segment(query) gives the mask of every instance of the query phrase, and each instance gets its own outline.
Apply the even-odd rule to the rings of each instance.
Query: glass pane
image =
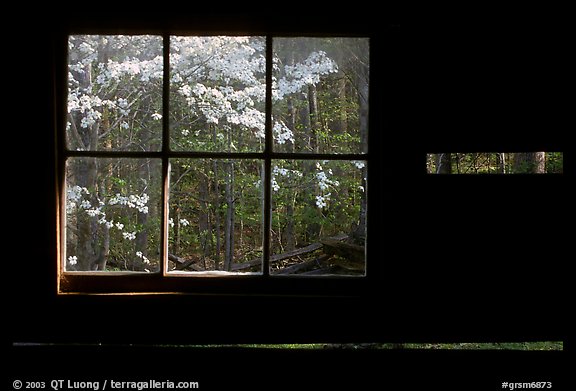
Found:
[[[447,153],[427,154],[426,167],[428,174],[559,174],[563,173],[563,152],[518,152],[516,153]]]
[[[212,151],[255,152],[263,150],[264,143],[265,111],[265,37],[247,37],[217,36],[215,37],[171,37],[170,58],[171,69],[170,92],[170,137],[172,150],[187,151]]]
[[[335,153],[362,153],[367,151],[368,120],[369,60],[369,38],[274,38],[273,127],[274,145],[275,151],[288,152]]]
[[[71,158],[67,160],[66,173],[66,248],[65,263],[67,271],[159,271],[161,203],[161,159],[129,159]]]
[[[92,150],[154,151],[161,150],[163,66],[162,46],[163,42],[161,36],[135,36],[73,35],[69,37],[68,74],[68,112],[66,132],[68,148],[72,150]]]
[[[262,161],[256,160],[180,159],[171,159],[171,168],[169,212],[169,271],[181,270],[186,271],[209,271],[262,272],[262,217],[263,187],[261,179],[263,174]]]
[[[272,163],[272,220],[271,253],[270,265],[272,274],[310,274],[365,275],[365,247],[367,211],[366,178],[367,167],[365,161],[324,161],[302,160],[279,160]]]

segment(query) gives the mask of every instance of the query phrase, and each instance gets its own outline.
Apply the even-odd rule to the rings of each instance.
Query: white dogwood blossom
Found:
[[[299,93],[307,86],[319,83],[321,75],[322,76],[339,71],[337,65],[334,61],[327,57],[326,53],[322,51],[310,53],[307,59],[300,63],[293,65],[286,65],[284,69],[286,75],[278,80],[273,91],[273,96],[275,100],[283,100],[286,95]]]
[[[123,239],[134,240],[136,237],[136,232],[123,232],[122,235],[125,238]]]
[[[137,257],[141,258],[144,264],[150,264],[150,262],[149,260],[146,256],[145,257],[141,251],[137,251],[136,254]]]

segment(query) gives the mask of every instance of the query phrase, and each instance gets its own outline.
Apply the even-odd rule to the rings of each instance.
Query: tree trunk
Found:
[[[364,64],[359,71],[357,79],[358,89],[359,118],[359,128],[361,148],[361,152],[367,152],[368,146],[369,111],[369,71],[368,66]]]
[[[209,238],[210,234],[209,213],[209,207],[208,203],[209,197],[209,178],[205,176],[201,176],[199,187],[199,191],[200,205],[198,226],[199,230],[200,245],[202,249],[203,258],[209,257],[210,253],[210,243]]]
[[[172,231],[172,242],[170,251],[172,254],[179,255],[180,253],[180,240],[179,223],[180,197],[179,193],[180,189],[180,185],[176,179],[172,186],[170,198],[171,200],[171,210],[169,211],[169,215],[173,222],[173,226],[168,228]],[[171,175],[175,178],[179,179],[181,175],[180,172],[180,166],[178,162],[174,162],[172,165],[172,171]]]
[[[173,235],[172,253],[178,255],[181,253],[180,246],[180,203],[178,199],[173,205],[170,215],[172,219],[173,225],[172,229]]]
[[[294,218],[294,213],[293,196],[289,201],[286,206],[286,216],[287,222],[285,230],[284,229],[285,249],[287,251],[291,251],[295,249],[296,245],[295,235]]]
[[[96,261],[100,254],[97,249],[98,245],[97,230],[96,220],[77,209],[76,228],[76,236],[77,242],[76,251],[77,261],[76,270],[84,271],[93,270]],[[90,201],[93,206],[96,201],[97,183],[97,171],[96,160],[93,158],[78,158],[74,160],[73,178],[76,182],[68,184],[71,186],[77,185],[88,189],[91,195]],[[74,122],[71,126],[77,131],[78,141],[71,144],[82,149],[97,149],[97,145],[98,131],[96,124],[85,128],[81,126],[81,121],[77,118],[70,117],[70,122]],[[75,79],[79,81],[79,86],[84,90],[90,90],[92,82],[91,77],[91,65],[87,64],[82,72],[72,71]]]
[[[310,150],[314,152],[318,152],[319,148],[318,141],[318,133],[320,132],[321,126],[319,115],[317,94],[317,90],[316,85],[312,84],[308,86],[308,104],[310,120],[310,130],[308,143]]]
[[[234,207],[234,165],[232,161],[228,161],[226,164],[226,176],[225,193],[227,209],[226,211],[225,228],[225,251],[224,270],[230,271],[233,263],[234,247],[234,216],[235,212]]]
[[[439,174],[452,174],[452,163],[451,154],[449,153],[442,153],[436,155],[436,173]]]
[[[348,123],[347,106],[348,106],[346,89],[347,89],[346,77],[340,77],[338,80],[338,100],[340,105],[339,112],[339,117],[337,123],[337,130],[339,130],[341,134],[346,134],[348,131]]]
[[[546,152],[531,152],[527,153],[514,153],[514,172],[517,173],[535,174],[546,173],[546,167],[545,163],[546,157]]]
[[[319,119],[317,94],[316,85],[309,85],[308,90],[308,108],[310,128],[309,127],[308,138],[308,149],[313,152],[319,152],[318,135],[321,125]],[[321,224],[317,221],[311,221],[307,224],[306,229],[307,241],[313,241],[318,239],[321,229]],[[305,174],[314,175],[315,171],[315,163],[311,161],[305,167]],[[316,195],[320,192],[316,183],[313,186],[312,194]],[[316,204],[314,199],[311,199],[308,204],[310,208],[316,208]]]
[[[296,135],[296,121],[297,111],[292,97],[288,95],[287,100],[287,108],[288,112],[287,117],[287,127],[291,130],[293,135]],[[291,144],[291,151],[289,152],[295,152],[295,142],[289,144]]]
[[[496,154],[497,160],[497,173],[502,174],[506,174],[506,158],[505,153],[498,153]]]
[[[287,95],[287,127],[292,131],[293,135],[297,135],[297,109],[295,105],[294,99],[291,95]],[[287,55],[288,56],[284,62],[290,66],[294,66],[295,60],[295,50],[290,50]],[[289,144],[291,144],[290,152],[295,152],[295,142]]]
[[[364,245],[366,237],[367,208],[367,168],[365,165],[361,170],[361,175],[362,177],[361,181],[363,190],[361,194],[361,201],[359,215],[358,220],[358,224],[355,229],[353,233],[350,235],[353,243],[360,245]]]
[[[220,191],[218,179],[218,163],[215,159],[213,162],[214,177],[215,175],[214,184],[214,221],[216,242],[215,251],[215,270],[219,270],[220,266],[220,255],[222,250],[221,237],[221,227],[220,204]]]
[[[135,252],[141,252],[144,257],[148,257],[148,221],[149,215],[146,213],[138,212],[137,217],[137,226],[142,227],[141,231],[136,232],[135,247]],[[139,178],[147,181],[148,185],[150,181],[150,163],[148,159],[140,164],[139,163],[138,172]],[[137,258],[132,258],[136,260],[135,270],[141,270],[144,266],[142,260]]]
[[[315,196],[319,195],[320,193],[318,182],[315,177],[316,173],[316,162],[311,160],[309,161],[304,161],[303,164],[304,177],[310,177],[315,179],[311,182],[309,190],[306,190],[304,194],[306,198],[307,193],[313,195],[307,198],[307,207],[311,210],[317,209]],[[321,230],[320,218],[309,218],[306,224],[305,234],[307,244],[318,240]]]

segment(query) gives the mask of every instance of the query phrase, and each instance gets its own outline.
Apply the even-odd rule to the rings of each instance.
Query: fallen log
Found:
[[[297,256],[306,254],[317,250],[323,247],[323,243],[322,242],[318,243],[314,243],[302,248],[293,250],[288,252],[271,256],[269,260],[270,263],[274,263]],[[262,259],[258,259],[247,262],[235,264],[232,265],[232,271],[242,270],[245,269],[261,265],[262,263]],[[336,242],[347,239],[349,235],[344,234],[336,236],[325,239],[331,241]]]
[[[321,248],[323,244],[315,243],[308,246],[281,254],[271,256],[269,262],[271,263],[276,262],[315,251]],[[232,270],[240,270],[261,265],[262,263],[262,259],[258,259],[251,261],[232,265]]]
[[[321,243],[323,246],[323,253],[331,255],[336,255],[347,260],[364,265],[365,261],[365,247],[344,242],[336,241],[329,238],[321,241]]]
[[[204,271],[203,269],[195,265],[194,266],[195,259],[190,259],[186,260],[177,256],[172,254],[168,254],[168,259],[176,264],[176,270],[182,270],[191,269],[195,271]]]
[[[331,257],[328,255],[323,255],[318,258],[300,263],[292,265],[288,267],[273,271],[273,274],[284,275],[288,274],[292,274],[310,269],[316,266],[322,266],[320,265]]]

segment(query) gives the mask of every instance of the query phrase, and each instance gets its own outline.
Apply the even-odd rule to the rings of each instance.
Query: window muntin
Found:
[[[272,248],[273,222],[266,223],[266,210],[272,208],[275,170],[288,158],[299,158],[302,165],[334,164],[357,165],[360,178],[355,191],[366,188],[367,166],[367,112],[358,114],[350,121],[356,130],[330,140],[326,135],[334,125],[309,105],[307,114],[310,122],[326,120],[319,129],[309,127],[303,138],[310,141],[312,135],[319,141],[314,148],[298,148],[294,138],[298,136],[298,123],[285,123],[290,114],[281,113],[281,107],[288,107],[278,96],[278,79],[272,72],[279,69],[278,53],[266,50],[273,43],[281,46],[283,38],[259,37],[163,37],[164,46],[170,43],[169,51],[161,47],[162,37],[150,36],[124,36],[128,43],[118,44],[119,36],[72,36],[69,40],[69,67],[83,73],[79,63],[85,66],[84,73],[90,73],[93,85],[78,88],[73,73],[69,73],[69,112],[82,115],[69,116],[66,133],[68,142],[63,154],[68,162],[85,160],[98,162],[117,157],[129,161],[140,159],[154,160],[155,193],[160,201],[155,200],[154,233],[145,235],[158,241],[144,251],[129,246],[134,266],[118,270],[168,273],[174,266],[159,260],[179,255],[170,253],[170,245],[175,241],[175,224],[190,226],[190,220],[177,216],[172,194],[177,185],[174,175],[174,166],[184,161],[197,174],[216,162],[226,168],[246,166],[259,167],[248,175],[253,194],[252,204],[262,204],[261,212],[250,217],[250,243],[258,243],[258,230],[262,245],[254,248],[266,266],[269,256],[279,255]],[[367,90],[362,97],[358,92],[340,107],[335,104],[330,108],[341,113],[339,121],[354,117],[345,103],[350,103],[360,110],[367,110]],[[74,126],[78,130],[78,123],[85,128],[96,128],[96,136],[92,135],[91,143],[75,144]],[[206,47],[216,43],[228,48],[221,53],[215,48],[211,57],[194,57],[193,48]],[[117,59],[124,49],[124,63],[99,53],[103,44],[118,49]],[[318,73],[302,84],[300,94],[313,97],[308,84],[324,82]],[[347,50],[357,42],[367,52],[368,38],[337,38],[348,46]],[[329,194],[322,191],[313,195],[317,209],[326,208]],[[103,97],[87,98],[89,87],[101,94],[106,81],[116,83]],[[335,83],[342,83],[345,74],[340,74],[340,79],[326,80],[321,90],[328,95]],[[338,182],[320,178],[319,172],[308,172],[316,179],[318,188]],[[68,264],[73,246],[69,245],[61,257],[67,271],[75,270]],[[291,44],[302,40],[327,46],[327,39],[291,38]],[[225,63],[218,69],[200,69],[218,57]],[[353,206],[364,213],[361,238],[365,238],[366,199],[364,195],[363,207]],[[131,230],[121,237],[131,242],[144,234]],[[86,187],[71,182],[74,176],[66,173],[67,190]],[[241,67],[233,60],[240,52],[248,55]],[[239,256],[234,254],[232,264],[243,264],[249,255]],[[83,44],[90,39],[98,44],[98,50],[92,51]],[[116,223],[100,217],[101,225],[116,227]],[[306,59],[328,56],[319,51],[309,55]],[[151,54],[142,53],[146,42],[150,43]],[[141,103],[142,91],[150,92],[150,96]],[[122,131],[127,131],[129,142],[122,142]],[[104,182],[114,182],[123,179],[110,176]],[[230,178],[231,172],[224,169],[220,175]],[[89,55],[95,56],[96,64],[89,64]],[[334,67],[328,74],[338,74],[340,68]],[[190,79],[195,71],[204,78]],[[148,189],[149,183],[139,193],[142,198]],[[138,55],[147,66],[138,66]],[[170,52],[168,61],[159,54]],[[169,106],[168,118],[164,118],[164,109]],[[202,212],[196,211],[199,227]],[[193,240],[200,242],[204,240],[200,234]],[[365,89],[369,85],[365,68]],[[97,258],[100,253],[95,249],[92,255]],[[246,240],[245,231],[241,231],[242,240]],[[105,235],[96,241],[103,244]],[[332,100],[342,96],[335,93]],[[111,128],[102,130],[102,124]],[[270,270],[262,269],[265,276]],[[300,156],[303,151],[310,156]]]

